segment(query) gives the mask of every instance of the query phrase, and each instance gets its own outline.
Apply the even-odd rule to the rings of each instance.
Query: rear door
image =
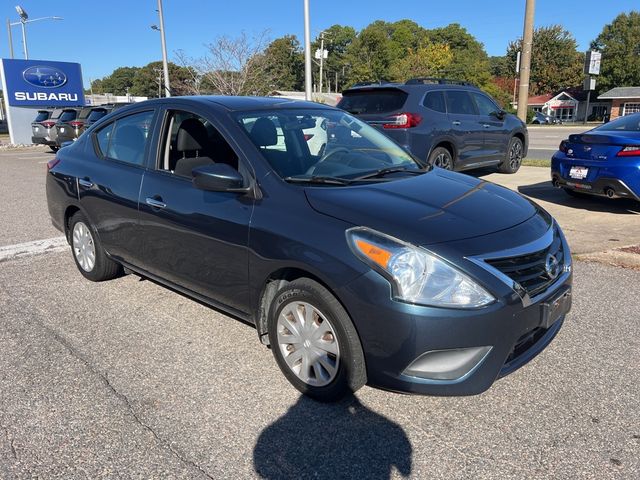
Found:
[[[110,122],[94,132],[86,148],[95,149],[96,161],[87,162],[83,172],[83,177],[77,179],[80,201],[91,222],[95,226],[105,249],[115,258],[138,266],[142,259],[142,241],[139,230],[138,205],[140,188],[145,171],[145,167],[150,145],[149,134],[152,130],[156,113],[153,108],[134,112]]]
[[[484,133],[479,121],[479,117],[476,105],[468,91],[460,90],[446,90],[445,94],[447,105],[448,119],[450,123],[452,136],[455,140],[457,152],[456,167],[468,167],[472,165],[486,160],[486,154],[484,144]]]

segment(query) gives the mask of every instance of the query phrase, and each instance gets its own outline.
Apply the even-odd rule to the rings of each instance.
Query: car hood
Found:
[[[436,169],[418,176],[399,179],[392,181],[343,187],[307,187],[305,191],[309,203],[316,211],[342,220],[358,226],[365,226],[418,245],[427,245],[470,238],[489,234],[513,227],[531,218],[538,211],[535,205],[517,193],[489,182],[465,175],[440,169]]]

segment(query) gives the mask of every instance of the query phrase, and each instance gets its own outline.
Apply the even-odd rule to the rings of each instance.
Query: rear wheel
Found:
[[[503,161],[498,168],[499,172],[503,173],[512,174],[516,173],[519,169],[522,163],[524,148],[522,140],[517,137],[512,137],[509,143],[505,159]]]
[[[120,275],[122,271],[122,267],[117,263],[110,259],[106,254],[86,217],[80,212],[76,212],[70,220],[69,230],[70,240],[73,255],[77,268],[83,276],[92,281],[102,281],[111,279]]]
[[[359,338],[351,320],[339,301],[324,287],[313,280],[302,278],[289,283],[277,293],[271,305],[268,320],[268,329],[271,348],[277,363],[284,375],[293,386],[306,395],[323,402],[337,401],[361,388],[366,382],[365,360]]]
[[[56,152],[60,149],[59,148],[58,146],[50,145],[49,144],[49,149],[50,147],[51,151],[55,153]]]
[[[449,170],[454,170],[454,161],[452,153],[448,149],[444,147],[436,147],[430,154],[428,159],[428,163],[433,166]]]

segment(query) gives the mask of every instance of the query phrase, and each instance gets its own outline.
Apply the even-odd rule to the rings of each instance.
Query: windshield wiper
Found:
[[[393,173],[402,172],[414,174],[419,175],[425,173],[425,170],[420,170],[410,169],[406,167],[392,166],[377,170],[361,176],[352,179],[352,181],[357,181],[375,178],[382,177],[388,174]]]
[[[327,176],[311,176],[305,177],[289,176],[284,178],[284,180],[290,183],[299,183],[320,184],[343,185],[347,185],[351,183],[351,180],[343,178]]]

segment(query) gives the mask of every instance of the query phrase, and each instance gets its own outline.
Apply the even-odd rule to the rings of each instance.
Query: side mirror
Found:
[[[192,181],[194,186],[199,189],[209,191],[245,193],[249,191],[249,187],[244,187],[244,179],[237,170],[227,164],[219,163],[210,165],[202,166],[192,170],[193,179]]]
[[[506,117],[507,112],[506,112],[503,110],[498,110],[491,113],[493,114],[497,119],[502,120]]]

